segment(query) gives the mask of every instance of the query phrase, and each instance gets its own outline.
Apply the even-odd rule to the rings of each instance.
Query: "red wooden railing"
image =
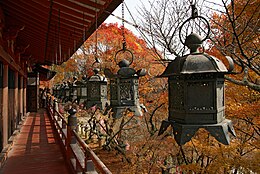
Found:
[[[52,123],[56,130],[64,156],[72,171],[72,172],[76,174],[81,173],[93,172],[105,174],[112,174],[109,170],[97,156],[80,137],[75,130],[71,129],[71,126],[68,126],[66,119],[64,118],[62,114],[61,114],[49,104],[47,108],[51,118]]]

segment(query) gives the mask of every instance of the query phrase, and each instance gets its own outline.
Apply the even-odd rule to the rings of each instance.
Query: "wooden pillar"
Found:
[[[16,130],[18,123],[19,125],[19,112],[18,101],[19,103],[18,94],[18,73],[16,70],[14,73],[14,81],[15,79],[14,86],[14,127]]]
[[[9,65],[5,64],[3,66],[3,87],[2,104],[2,108],[3,124],[3,147],[7,145],[8,143],[8,66]]]
[[[19,98],[19,115],[21,116],[19,121],[20,121],[22,116],[24,116],[23,109],[23,101],[24,103],[23,98],[23,89],[24,79],[22,75],[20,78],[20,84],[19,95],[20,93]]]
[[[27,80],[28,79],[24,78],[23,85],[23,115],[26,116],[27,110],[27,102],[26,104],[27,96]]]

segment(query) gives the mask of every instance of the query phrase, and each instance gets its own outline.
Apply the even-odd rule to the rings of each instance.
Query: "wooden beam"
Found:
[[[16,63],[15,62],[13,58],[4,50],[2,46],[0,46],[0,56],[1,58],[5,63],[10,65],[10,68],[14,69],[15,71],[19,72],[19,74],[25,77],[27,77],[27,73],[26,75],[25,73],[21,67]]]

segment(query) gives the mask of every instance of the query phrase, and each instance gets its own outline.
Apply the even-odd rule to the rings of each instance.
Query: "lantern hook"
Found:
[[[182,44],[185,45],[185,41],[183,40],[181,36],[182,30],[185,24],[189,22],[191,21],[189,20],[193,20],[198,19],[204,21],[206,25],[207,31],[204,32],[207,32],[205,37],[201,39],[201,42],[203,42],[207,39],[208,39],[210,32],[210,27],[209,23],[206,19],[205,17],[201,16],[198,15],[198,11],[195,5],[196,4],[191,4],[191,11],[192,9],[191,17],[184,21],[182,25],[180,26],[179,31],[179,37]],[[192,34],[193,32],[193,27],[192,29]],[[187,33],[186,36],[188,35]]]
[[[133,61],[134,57],[133,53],[128,49],[124,48],[126,49],[123,48],[123,49],[117,51],[115,55],[115,58],[114,59],[117,65],[118,65],[120,61],[117,60],[117,57],[118,53],[123,52],[123,53],[128,52],[130,53],[131,57],[130,58],[129,65],[131,65]]]
[[[192,14],[191,18],[194,19],[197,17],[198,17],[198,11],[195,5],[196,4],[191,4]]]

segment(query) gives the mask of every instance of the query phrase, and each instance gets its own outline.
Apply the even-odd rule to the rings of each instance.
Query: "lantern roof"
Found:
[[[190,54],[186,55],[182,57],[178,57],[168,65],[168,66],[161,76],[167,76],[185,74],[189,74],[208,73],[228,73],[228,71],[225,65],[220,60],[213,56],[207,54],[203,52],[204,53],[202,53],[198,51],[202,44],[203,40],[199,35],[195,33],[191,33],[190,35],[186,37],[184,44],[186,46],[190,49]]]
[[[88,81],[92,82],[96,81],[97,82],[107,82],[107,79],[103,76],[99,74],[94,74],[96,75],[91,76]]]
[[[75,83],[77,86],[84,85],[85,83],[81,81],[77,80]]]
[[[107,82],[107,80],[104,75],[102,75],[98,72],[100,72],[100,69],[98,68],[94,68],[93,71],[94,73],[95,74],[89,77],[88,81],[93,82]]]
[[[208,73],[228,73],[227,67],[223,64],[224,63],[215,57],[204,53],[193,53],[182,57],[178,57],[168,65],[166,69],[161,76],[165,77],[173,75],[189,74]]]

